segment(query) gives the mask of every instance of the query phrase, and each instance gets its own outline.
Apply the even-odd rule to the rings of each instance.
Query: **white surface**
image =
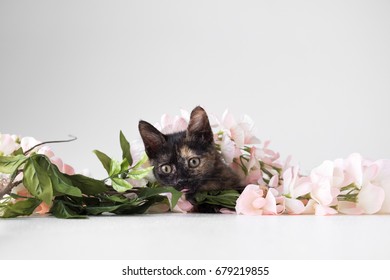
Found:
[[[390,158],[390,109],[390,1],[345,0],[315,1],[249,1],[213,0],[185,1],[180,0],[122,1],[84,0],[80,1],[24,0],[1,0],[0,5],[0,78],[1,114],[0,132],[36,137],[41,140],[62,139],[70,133],[80,138],[75,143],[52,145],[58,156],[78,170],[88,167],[97,178],[105,178],[105,172],[91,150],[98,149],[116,157],[120,156],[118,135],[121,128],[130,140],[138,138],[137,123],[140,118],[155,123],[163,113],[178,114],[180,107],[189,110],[201,104],[210,112],[220,116],[227,107],[238,116],[248,113],[254,120],[258,129],[258,137],[263,140],[271,139],[273,148],[285,158],[289,155],[306,170],[319,165],[323,160],[344,157],[353,152],[359,152],[372,159]]]
[[[390,216],[336,216],[328,217],[306,216],[263,216],[257,217],[215,214],[161,214],[157,215],[93,217],[87,220],[62,220],[50,217],[21,218],[10,220],[0,220],[0,259],[6,259],[208,259],[390,259]]]

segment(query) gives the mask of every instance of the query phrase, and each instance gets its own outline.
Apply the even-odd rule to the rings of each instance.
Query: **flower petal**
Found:
[[[255,185],[251,184],[246,187],[237,200],[236,205],[236,210],[237,214],[252,215],[262,215],[264,211],[253,206],[253,202],[257,199],[263,197],[263,192],[258,185]]]
[[[355,153],[354,153],[349,156],[345,161],[345,171],[350,181],[349,180],[348,184],[353,183],[358,184],[356,185],[361,186],[363,182],[362,158],[361,154]]]
[[[245,143],[244,144],[245,139],[245,135],[244,131],[241,127],[236,125],[230,129],[231,133],[231,136],[234,141],[238,147],[243,147]]]
[[[312,185],[311,196],[314,199],[320,204],[323,205],[329,205],[333,200],[331,189],[330,182],[326,180],[322,180]]]
[[[173,124],[173,129],[172,127],[173,132],[179,132],[184,131],[186,130],[188,125],[187,121],[183,118],[180,117],[180,118],[175,119],[174,123]]]
[[[35,210],[34,212],[39,214],[42,215],[43,215],[49,212],[50,208],[51,207],[44,202],[42,202]]]
[[[297,184],[293,191],[292,196],[296,198],[302,196],[306,195],[306,194],[310,193],[312,184],[309,178],[300,178],[302,179],[298,180]]]
[[[269,186],[274,188],[278,187],[279,183],[279,177],[278,175],[274,175],[270,180],[269,182]]]
[[[267,215],[268,214],[277,214],[276,199],[272,191],[272,189],[269,189],[265,198],[266,203],[265,203],[264,207],[263,207]]]
[[[362,208],[357,205],[356,203],[347,201],[339,201],[338,204],[338,211],[341,213],[349,215],[359,215],[364,213]]]
[[[62,160],[58,157],[55,156],[50,158],[51,163],[52,163],[58,167],[58,168],[61,172],[63,171],[63,167],[64,165]]]
[[[327,180],[331,180],[333,177],[333,173],[334,165],[332,161],[326,160],[321,165],[317,167],[312,170],[310,176],[313,182],[318,182],[324,180],[325,177]]]
[[[318,204],[314,206],[315,210],[315,215],[323,216],[326,215],[333,215],[339,213],[336,210],[330,207]]]
[[[17,143],[12,135],[6,134],[1,135],[0,133],[0,152],[5,155],[7,156],[11,154],[16,150],[19,148],[19,144]]]
[[[285,198],[285,206],[288,213],[289,214],[300,214],[304,212],[305,208],[303,202],[297,199],[295,199]]]
[[[185,213],[189,212],[193,209],[193,205],[187,200],[186,200],[184,195],[178,200],[177,204],[174,209],[178,208],[178,211],[180,208],[181,212]]]
[[[25,137],[21,139],[21,146],[23,150],[23,152],[25,152],[38,144],[42,143],[32,137]]]
[[[252,206],[255,208],[261,209],[262,208],[263,208],[266,203],[266,201],[263,197],[259,197],[257,198],[252,202]]]
[[[236,150],[235,144],[230,138],[228,135],[224,134],[220,145],[221,149],[221,153],[226,163],[228,164],[232,163],[235,156]]]
[[[222,119],[222,125],[226,128],[230,129],[232,127],[236,125],[236,122],[234,118],[233,114],[230,113],[228,109],[227,108],[223,114]]]
[[[221,208],[220,211],[220,213],[225,214],[236,214],[236,211],[230,210],[232,209],[225,208]]]
[[[67,164],[64,164],[63,167],[62,172],[68,175],[74,175],[75,173],[74,168],[71,166]]]
[[[370,183],[368,184],[363,186],[358,195],[358,206],[361,207],[366,214],[373,214],[379,211],[381,208],[385,198],[385,194],[384,189],[380,187]]]
[[[167,114],[163,114],[161,118],[161,125],[162,129],[167,128],[165,127],[169,126],[173,124],[173,117]]]

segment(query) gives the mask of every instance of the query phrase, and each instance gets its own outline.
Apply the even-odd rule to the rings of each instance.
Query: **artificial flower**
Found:
[[[344,160],[337,160],[344,169],[344,179],[342,185],[341,200],[338,205],[338,211],[347,214],[374,214],[381,210],[383,204],[385,199],[385,190],[383,187],[388,177],[387,172],[387,168],[383,168],[383,161],[372,162],[368,160],[364,160],[360,154],[354,153]]]
[[[245,115],[240,121],[236,121],[233,115],[227,110],[223,114],[222,118],[219,122],[220,130],[226,132],[234,141],[238,147],[242,147],[249,144],[257,144],[261,142],[254,134],[255,129],[253,120],[249,116]]]
[[[0,134],[0,155],[2,155],[6,156],[10,155],[20,147],[20,145],[18,142],[18,138],[16,135],[4,134]]]
[[[330,161],[324,161],[321,165],[313,169],[310,174],[311,186],[311,190],[310,192],[312,199],[316,201],[319,205],[328,207],[337,204],[337,197],[341,191],[336,184],[336,180],[334,180],[335,168],[334,163]]]
[[[252,215],[270,215],[279,214],[283,213],[284,209],[284,198],[278,195],[277,191],[274,189],[268,189],[264,186],[249,184],[244,190],[237,200],[236,205],[236,210],[237,214]]]
[[[164,114],[161,118],[161,122],[155,125],[162,133],[167,134],[183,131],[185,131],[187,128],[190,116],[188,112],[184,110],[181,110],[181,116],[173,116],[166,114]]]
[[[286,211],[290,214],[300,214],[304,212],[305,208],[304,204],[305,200],[301,198],[306,196],[310,193],[311,189],[311,183],[309,177],[303,177],[299,175],[299,166],[293,166],[284,171],[283,176],[283,189],[282,191],[285,197],[285,201]]]

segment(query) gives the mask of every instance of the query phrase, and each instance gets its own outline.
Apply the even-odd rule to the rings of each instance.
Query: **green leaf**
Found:
[[[27,189],[34,197],[43,201],[49,205],[52,203],[53,195],[53,189],[52,184],[50,178],[48,174],[48,164],[42,167],[36,159],[39,159],[38,154],[37,157],[32,157],[28,158],[24,168],[23,175],[23,184]]]
[[[160,194],[165,193],[170,193],[172,194],[171,205],[171,209],[173,209],[176,205],[179,199],[183,194],[183,193],[179,191],[172,187],[158,187],[156,188],[146,188],[140,189],[140,193],[139,191],[138,196],[140,199],[148,199],[155,196],[160,196]]]
[[[203,192],[199,192],[195,194],[195,200],[196,200],[198,204],[209,204],[216,205],[229,208],[235,208],[236,204],[236,201],[239,196],[239,192],[235,190],[225,190],[223,191],[215,191]]]
[[[131,179],[140,180],[144,178],[144,177],[148,175],[153,168],[154,167],[148,167],[144,169],[136,169],[138,170],[133,169],[129,172],[128,177]]]
[[[131,203],[124,204],[119,208],[118,209],[113,211],[114,214],[120,215],[141,214],[148,210],[153,204],[164,201],[165,199],[167,199],[162,196],[154,196],[145,201],[143,200],[139,200],[139,199]]]
[[[48,174],[52,183],[53,189],[56,192],[55,195],[69,195],[78,197],[82,196],[81,190],[73,186],[71,180],[66,177],[63,173],[59,171],[58,167],[49,160],[50,159],[43,155],[36,155],[34,158],[43,169],[47,170],[47,174]]]
[[[119,178],[112,178],[112,187],[118,192],[123,192],[132,189],[133,187],[130,183],[123,179]]]
[[[88,214],[95,215],[99,215],[106,212],[113,212],[118,209],[122,207],[124,205],[112,205],[110,206],[104,206],[90,207],[86,207],[86,210]]]
[[[52,176],[51,179],[53,187],[53,188],[58,194],[63,195],[68,195],[77,197],[81,197],[83,195],[82,194],[81,190],[73,186],[72,186],[65,181],[60,178],[61,177]]]
[[[122,151],[122,159],[126,159],[130,166],[133,164],[133,161],[130,150],[130,145],[126,138],[125,137],[122,131],[120,131],[120,143]]]
[[[138,169],[144,164],[148,161],[148,157],[147,157],[146,153],[144,153],[140,160],[137,162],[133,168],[134,169]]]
[[[109,176],[113,176],[118,174],[121,173],[121,163],[115,160],[111,160],[110,165]]]
[[[27,216],[32,214],[34,210],[38,207],[41,202],[39,199],[33,198],[27,198],[27,199],[15,202],[16,203],[11,203],[5,206],[3,215],[0,217],[5,218],[12,218],[20,216]]]
[[[87,218],[87,216],[83,215],[81,215],[72,210],[69,206],[67,206],[66,202],[59,200],[55,200],[52,207],[51,207],[50,211],[55,217],[60,218],[68,219],[71,218]]]
[[[63,174],[65,177],[70,179],[72,183],[73,186],[81,190],[82,193],[88,195],[94,195],[105,192],[108,190],[104,182],[79,174],[73,175],[69,175]]]
[[[0,173],[9,174],[11,174],[15,172],[19,167],[21,165],[27,160],[27,157],[22,154],[18,154],[20,155],[12,156],[0,156]]]
[[[108,173],[110,173],[112,159],[105,154],[105,153],[98,151],[100,150],[95,150],[92,152],[94,152],[100,161],[107,172]]]
[[[112,202],[121,203],[126,203],[132,200],[133,199],[130,199],[122,195],[102,195],[102,197],[104,200],[108,200]]]
[[[22,147],[20,147],[20,148],[13,152],[12,154],[16,156],[17,155],[24,155]]]
[[[126,160],[128,159],[124,159],[121,163],[120,167],[121,171],[119,172],[127,172],[130,166],[128,161]]]

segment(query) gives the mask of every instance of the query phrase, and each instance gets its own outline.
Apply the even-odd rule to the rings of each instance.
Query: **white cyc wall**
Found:
[[[370,158],[390,158],[390,16],[390,2],[386,1],[281,1],[48,1],[0,1],[0,58],[1,132],[32,136],[42,140],[61,139],[72,133],[80,138],[77,142],[53,146],[56,153],[78,170],[89,168],[96,177],[104,177],[104,171],[91,151],[96,148],[116,157],[120,157],[119,136],[120,128],[131,139],[138,138],[137,123],[141,118],[155,123],[163,113],[178,114],[181,108],[190,110],[197,105],[202,105],[211,113],[219,115],[228,107],[237,116],[249,114],[257,125],[259,139],[272,139],[272,147],[285,157],[290,154],[306,171],[325,160],[345,156],[356,151]]]

